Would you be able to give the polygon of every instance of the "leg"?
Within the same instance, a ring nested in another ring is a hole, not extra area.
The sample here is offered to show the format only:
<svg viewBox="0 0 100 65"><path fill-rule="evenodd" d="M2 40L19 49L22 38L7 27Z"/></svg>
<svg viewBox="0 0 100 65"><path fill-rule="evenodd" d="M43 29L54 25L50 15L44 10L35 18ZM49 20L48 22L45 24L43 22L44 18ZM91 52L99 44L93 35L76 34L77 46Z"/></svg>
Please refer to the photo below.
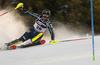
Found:
<svg viewBox="0 0 100 65"><path fill-rule="evenodd" d="M23 41L17 39L8 43L5 43L7 51L8 50L15 49L16 48L15 44L16 45L23 42Z"/></svg>
<svg viewBox="0 0 100 65"><path fill-rule="evenodd" d="M7 46L12 47L10 46L16 45L20 43L22 43L27 40L29 39L29 33L25 32L25 34L18 39L16 39L8 43Z"/></svg>
<svg viewBox="0 0 100 65"><path fill-rule="evenodd" d="M34 36L31 34L35 31L34 28L32 28L30 29L24 33L24 35L20 37L20 38L15 40L8 43L7 46L11 47L12 45L16 45L20 43L22 43L30 38L32 37L30 36Z"/></svg>
<svg viewBox="0 0 100 65"><path fill-rule="evenodd" d="M40 34L35 34L37 35L32 38L31 39L32 42L34 43L38 41L40 41L43 36L43 33L38 33Z"/></svg>
<svg viewBox="0 0 100 65"><path fill-rule="evenodd" d="M12 47L10 46L16 45L20 43L23 43L23 41L18 39L15 39L15 40L8 43L7 46Z"/></svg>
<svg viewBox="0 0 100 65"><path fill-rule="evenodd" d="M31 46L40 45L41 44L40 41L43 36L43 33L40 33L38 34L32 38L31 37L32 43L31 45L30 43L26 45L22 45L21 48L30 47Z"/></svg>
<svg viewBox="0 0 100 65"><path fill-rule="evenodd" d="M32 42L34 42L38 41L42 38L43 34L43 33L38 32L33 28L32 28L26 32L23 36L18 39L23 40L23 42L26 40L31 39Z"/></svg>

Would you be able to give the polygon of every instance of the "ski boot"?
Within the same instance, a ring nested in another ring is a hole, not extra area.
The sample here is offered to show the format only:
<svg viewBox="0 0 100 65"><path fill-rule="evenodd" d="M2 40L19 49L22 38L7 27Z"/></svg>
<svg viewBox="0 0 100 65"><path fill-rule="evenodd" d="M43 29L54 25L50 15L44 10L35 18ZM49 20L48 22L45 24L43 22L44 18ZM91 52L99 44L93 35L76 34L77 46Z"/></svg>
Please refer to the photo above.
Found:
<svg viewBox="0 0 100 65"><path fill-rule="evenodd" d="M7 50L11 50L14 49L12 50L16 49L16 46L14 46L20 43L23 43L23 41L17 39L8 43L5 43L6 47L7 45Z"/></svg>
<svg viewBox="0 0 100 65"><path fill-rule="evenodd" d="M39 41L33 42L26 45L21 45L20 48L26 48L27 47L39 45L43 45L46 41L45 40L41 40Z"/></svg>

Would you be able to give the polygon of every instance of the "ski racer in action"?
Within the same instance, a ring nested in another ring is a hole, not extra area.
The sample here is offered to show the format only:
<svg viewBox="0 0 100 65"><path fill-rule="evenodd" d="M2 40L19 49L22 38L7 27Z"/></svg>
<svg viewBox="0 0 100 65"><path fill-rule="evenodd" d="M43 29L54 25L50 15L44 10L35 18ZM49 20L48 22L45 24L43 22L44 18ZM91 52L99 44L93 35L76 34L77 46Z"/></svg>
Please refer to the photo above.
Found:
<svg viewBox="0 0 100 65"><path fill-rule="evenodd" d="M49 18L51 14L50 10L49 9L45 9L42 11L42 15L36 14L38 13L33 13L24 8L24 7L23 3L19 3L16 7L15 9L19 8L20 9L26 14L35 18L35 20L36 18L35 23L32 28L25 32L20 38L10 42L6 44L7 46L7 48L11 48L11 47L20 43L22 43L29 39L31 39L31 41L33 44L38 42L39 41L40 41L43 36L43 34L47 28L48 28L51 35L51 39L50 44L58 43L57 42L56 40L55 42L55 37L52 25L49 20Z"/></svg>

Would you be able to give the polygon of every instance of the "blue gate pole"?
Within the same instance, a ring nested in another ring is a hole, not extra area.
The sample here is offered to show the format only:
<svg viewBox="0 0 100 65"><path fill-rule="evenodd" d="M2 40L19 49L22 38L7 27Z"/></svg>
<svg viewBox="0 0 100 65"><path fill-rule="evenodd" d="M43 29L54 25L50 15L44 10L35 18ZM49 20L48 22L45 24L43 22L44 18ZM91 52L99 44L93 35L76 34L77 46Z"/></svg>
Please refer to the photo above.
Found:
<svg viewBox="0 0 100 65"><path fill-rule="evenodd" d="M92 31L92 41L93 53L93 61L95 61L95 57L94 48L94 28L93 15L93 1L91 0L91 19Z"/></svg>

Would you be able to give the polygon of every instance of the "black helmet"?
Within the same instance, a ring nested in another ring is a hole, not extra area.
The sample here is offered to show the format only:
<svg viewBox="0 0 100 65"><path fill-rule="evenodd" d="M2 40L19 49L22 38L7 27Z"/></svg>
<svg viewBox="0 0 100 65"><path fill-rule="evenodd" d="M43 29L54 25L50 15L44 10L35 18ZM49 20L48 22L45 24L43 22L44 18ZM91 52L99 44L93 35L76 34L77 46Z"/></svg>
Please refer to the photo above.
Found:
<svg viewBox="0 0 100 65"><path fill-rule="evenodd" d="M42 12L42 17L44 13L45 14L48 15L49 18L51 14L51 11L48 9L44 9Z"/></svg>

